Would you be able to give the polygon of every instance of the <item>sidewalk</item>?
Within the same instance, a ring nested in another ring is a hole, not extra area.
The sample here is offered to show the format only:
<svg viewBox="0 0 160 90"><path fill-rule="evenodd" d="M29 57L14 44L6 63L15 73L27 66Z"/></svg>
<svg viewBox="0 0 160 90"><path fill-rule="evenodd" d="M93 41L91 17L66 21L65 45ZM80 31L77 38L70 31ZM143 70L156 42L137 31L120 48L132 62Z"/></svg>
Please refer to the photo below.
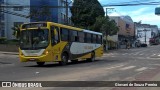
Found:
<svg viewBox="0 0 160 90"><path fill-rule="evenodd" d="M0 54L4 54L13 55L18 55L20 53L16 52L8 52L0 51Z"/></svg>

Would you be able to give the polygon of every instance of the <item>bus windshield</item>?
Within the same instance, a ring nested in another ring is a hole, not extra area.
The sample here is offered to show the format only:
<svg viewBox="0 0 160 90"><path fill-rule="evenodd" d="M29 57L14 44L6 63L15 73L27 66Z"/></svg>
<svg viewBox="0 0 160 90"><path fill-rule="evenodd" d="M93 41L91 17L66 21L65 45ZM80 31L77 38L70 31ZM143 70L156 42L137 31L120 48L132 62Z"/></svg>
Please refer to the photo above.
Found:
<svg viewBox="0 0 160 90"><path fill-rule="evenodd" d="M48 38L49 34L49 30L45 29L35 29L33 30L25 30L21 31L21 32L20 36L21 34L20 41L20 48L23 50L33 50L40 49L44 49L48 46L49 42L49 36Z"/></svg>

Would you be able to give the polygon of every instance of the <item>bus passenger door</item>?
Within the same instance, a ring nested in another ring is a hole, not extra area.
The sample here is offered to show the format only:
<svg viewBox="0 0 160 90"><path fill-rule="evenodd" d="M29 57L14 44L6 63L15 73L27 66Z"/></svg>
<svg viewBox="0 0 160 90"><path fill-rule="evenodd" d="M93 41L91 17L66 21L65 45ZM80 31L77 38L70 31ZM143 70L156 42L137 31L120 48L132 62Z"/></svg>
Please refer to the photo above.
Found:
<svg viewBox="0 0 160 90"><path fill-rule="evenodd" d="M59 32L59 28L57 27L53 27L52 25L51 29L51 33L52 39L51 38L52 48L53 60L56 61L58 61L60 57L60 47L59 43L60 41Z"/></svg>

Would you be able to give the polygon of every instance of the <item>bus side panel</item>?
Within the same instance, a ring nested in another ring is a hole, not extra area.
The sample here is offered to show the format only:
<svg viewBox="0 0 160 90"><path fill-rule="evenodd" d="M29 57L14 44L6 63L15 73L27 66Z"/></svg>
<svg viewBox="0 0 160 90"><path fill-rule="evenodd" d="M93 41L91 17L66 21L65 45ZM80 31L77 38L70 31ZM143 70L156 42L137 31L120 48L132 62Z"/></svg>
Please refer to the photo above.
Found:
<svg viewBox="0 0 160 90"><path fill-rule="evenodd" d="M85 43L72 42L70 45L70 52L72 59L82 59L91 58L91 53L94 52L96 56L97 57L98 57L102 56L103 52L103 46L100 44Z"/></svg>
<svg viewBox="0 0 160 90"><path fill-rule="evenodd" d="M67 52L69 55L69 51L68 48L66 48L68 44L68 42L62 41L60 41L60 43L52 47L54 48L52 48L54 55L54 61L60 61L61 61L61 55L65 52ZM58 60L57 60L57 56L58 56ZM58 52L55 51L58 50Z"/></svg>
<svg viewBox="0 0 160 90"><path fill-rule="evenodd" d="M100 47L95 50L95 53L96 57L100 57L103 56L103 46Z"/></svg>

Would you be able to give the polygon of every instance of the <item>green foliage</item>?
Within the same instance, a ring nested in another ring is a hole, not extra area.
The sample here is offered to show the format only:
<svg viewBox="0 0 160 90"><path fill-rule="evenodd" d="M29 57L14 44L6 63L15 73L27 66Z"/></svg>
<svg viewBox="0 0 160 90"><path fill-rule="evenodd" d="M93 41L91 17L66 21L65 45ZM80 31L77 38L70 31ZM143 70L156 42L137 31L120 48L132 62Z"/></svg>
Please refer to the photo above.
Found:
<svg viewBox="0 0 160 90"><path fill-rule="evenodd" d="M98 1L99 0L74 0L73 5L71 8L72 17L71 18L72 21L76 27L84 28L92 30L97 32L101 32L106 35L113 35L117 33L119 29L116 25L117 24L113 21L110 21L108 16L106 17L104 16L104 12L103 8Z"/></svg>
<svg viewBox="0 0 160 90"><path fill-rule="evenodd" d="M105 30L101 30L102 25L105 25L103 24L108 23L109 19L108 21L108 17L104 17L101 16L97 17L95 23L94 24L91 28L91 30L98 31L96 32L101 32Z"/></svg>
<svg viewBox="0 0 160 90"><path fill-rule="evenodd" d="M13 30L13 34L11 35L14 35L18 40L20 36L20 25L18 25L11 28Z"/></svg>
<svg viewBox="0 0 160 90"><path fill-rule="evenodd" d="M110 21L108 17L97 17L96 20L95 24L90 28L93 30L99 32L101 32L105 35L115 35L119 30L119 29L116 25L115 21L113 20Z"/></svg>
<svg viewBox="0 0 160 90"><path fill-rule="evenodd" d="M18 45L19 44L19 40L15 39L11 39L13 40L9 40L8 39L7 44L14 45Z"/></svg>
<svg viewBox="0 0 160 90"><path fill-rule="evenodd" d="M75 26L83 28L87 28L87 29L91 27L92 27L92 24L93 26L95 22L97 17L100 16L104 16L105 13L104 12L103 8L99 2L97 1L99 0L74 0L73 5L71 8L71 11L72 15L71 19Z"/></svg>
<svg viewBox="0 0 160 90"><path fill-rule="evenodd" d="M5 37L1 37L0 40L0 44L5 44L7 40Z"/></svg>

